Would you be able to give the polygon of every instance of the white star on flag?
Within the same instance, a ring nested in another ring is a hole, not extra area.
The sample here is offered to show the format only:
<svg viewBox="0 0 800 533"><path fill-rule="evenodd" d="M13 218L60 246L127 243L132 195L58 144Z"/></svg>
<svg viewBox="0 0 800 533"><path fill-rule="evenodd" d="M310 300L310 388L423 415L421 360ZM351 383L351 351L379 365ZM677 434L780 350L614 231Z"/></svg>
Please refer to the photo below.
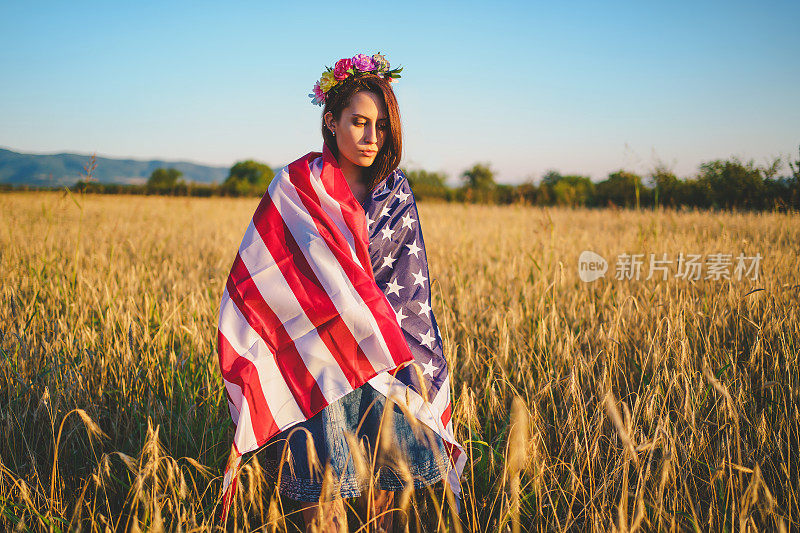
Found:
<svg viewBox="0 0 800 533"><path fill-rule="evenodd" d="M396 312L396 317L398 324L402 325L402 320L408 317L404 315L402 307L397 311Z"/></svg>
<svg viewBox="0 0 800 533"><path fill-rule="evenodd" d="M398 191L395 196L401 201L399 202L405 202L409 195L408 193L404 193L403 191Z"/></svg>
<svg viewBox="0 0 800 533"><path fill-rule="evenodd" d="M433 359L430 359L428 362L423 364L424 369L423 373L423 377L425 375L429 375L434 376L434 372L439 368L433 364Z"/></svg>
<svg viewBox="0 0 800 533"><path fill-rule="evenodd" d="M383 239L391 239L392 236L395 230L392 229L387 226L381 230L382 235Z"/></svg>
<svg viewBox="0 0 800 533"><path fill-rule="evenodd" d="M396 260L396 258L392 258L391 255L386 255L388 256L383 257L383 264L380 268L387 267L392 268L393 264Z"/></svg>
<svg viewBox="0 0 800 533"><path fill-rule="evenodd" d="M388 216L390 213L388 206L384 206L381 211L379 216L381 217Z"/></svg>
<svg viewBox="0 0 800 533"><path fill-rule="evenodd" d="M424 287L424 282L428 280L427 279L423 274L421 269L418 273L413 273L412 271L412 274L414 278L414 284L416 285L418 284Z"/></svg>
<svg viewBox="0 0 800 533"><path fill-rule="evenodd" d="M371 225L374 221L367 216L366 215L367 227L369 229Z"/></svg>
<svg viewBox="0 0 800 533"><path fill-rule="evenodd" d="M420 342L425 345L430 349L432 349L435 338L431 333L432 333L430 329L429 329L427 333L421 335Z"/></svg>
<svg viewBox="0 0 800 533"><path fill-rule="evenodd" d="M418 259L418 252L422 249L418 247L415 240L415 242L406 245L407 248L409 248L409 254L414 255L416 259L417 257Z"/></svg>
<svg viewBox="0 0 800 533"><path fill-rule="evenodd" d="M420 310L418 314L424 314L428 316L431 310L431 308L427 302L421 301L419 302L418 302L420 306Z"/></svg>
<svg viewBox="0 0 800 533"><path fill-rule="evenodd" d="M399 291L404 288L402 285L398 284L396 278L395 279L390 281L387 285L388 290L388 294L392 294L393 293L397 295L399 298Z"/></svg>
<svg viewBox="0 0 800 533"><path fill-rule="evenodd" d="M412 223L416 221L415 220L411 215L412 214L408 213L403 217L402 218L402 227L408 227L409 229L413 229Z"/></svg>

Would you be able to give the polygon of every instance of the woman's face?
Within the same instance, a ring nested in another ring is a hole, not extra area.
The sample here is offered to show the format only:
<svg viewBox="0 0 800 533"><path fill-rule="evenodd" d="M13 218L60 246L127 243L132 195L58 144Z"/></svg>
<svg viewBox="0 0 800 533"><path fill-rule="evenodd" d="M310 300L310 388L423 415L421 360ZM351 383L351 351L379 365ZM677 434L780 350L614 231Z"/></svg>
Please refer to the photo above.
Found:
<svg viewBox="0 0 800 533"><path fill-rule="evenodd" d="M352 164L363 167L370 166L381 149L389 130L389 121L385 107L379 96L370 91L360 91L352 96L349 106L344 109L338 121L334 120L332 114L328 113L325 118L326 124L335 134L339 154ZM340 159L340 165L344 162Z"/></svg>

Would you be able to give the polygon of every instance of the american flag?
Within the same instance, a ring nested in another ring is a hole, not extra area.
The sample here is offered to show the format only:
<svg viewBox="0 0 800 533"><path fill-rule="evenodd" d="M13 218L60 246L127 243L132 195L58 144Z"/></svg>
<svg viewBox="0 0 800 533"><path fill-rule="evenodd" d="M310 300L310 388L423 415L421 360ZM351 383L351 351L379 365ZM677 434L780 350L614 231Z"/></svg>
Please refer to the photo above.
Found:
<svg viewBox="0 0 800 533"><path fill-rule="evenodd" d="M272 180L247 229L231 269L221 301L218 330L218 356L232 418L236 426L233 447L223 482L223 517L231 504L241 454L257 449L277 433L307 419L368 381L383 394L399 397L399 389L408 386L415 416L443 436L457 474L449 476L455 491L465 457L452 435L449 383L438 330L430 310L430 292L424 246L413 199L406 180L398 170L390 176L394 186L373 194L367 213L354 198L331 152L325 146L322 154L312 152L287 166ZM397 366L415 360L425 365L430 404L422 401L415 373ZM413 311L417 317L402 316Z"/></svg>

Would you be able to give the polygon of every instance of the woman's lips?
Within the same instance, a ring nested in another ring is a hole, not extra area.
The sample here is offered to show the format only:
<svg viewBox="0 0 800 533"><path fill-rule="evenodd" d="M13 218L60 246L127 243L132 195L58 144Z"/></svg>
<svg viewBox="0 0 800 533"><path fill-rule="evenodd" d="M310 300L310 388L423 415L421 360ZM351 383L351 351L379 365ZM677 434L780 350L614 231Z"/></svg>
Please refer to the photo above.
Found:
<svg viewBox="0 0 800 533"><path fill-rule="evenodd" d="M377 152L378 151L370 150L360 150L361 153L366 156L372 156L376 154Z"/></svg>

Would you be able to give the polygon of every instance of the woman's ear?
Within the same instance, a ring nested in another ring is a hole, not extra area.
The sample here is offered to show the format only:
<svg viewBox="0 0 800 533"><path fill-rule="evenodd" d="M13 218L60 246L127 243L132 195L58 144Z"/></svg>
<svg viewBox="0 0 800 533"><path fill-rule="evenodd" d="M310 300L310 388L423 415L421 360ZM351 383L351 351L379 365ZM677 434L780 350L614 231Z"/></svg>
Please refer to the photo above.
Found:
<svg viewBox="0 0 800 533"><path fill-rule="evenodd" d="M330 111L326 113L325 114L323 118L326 126L331 132L335 131L335 127L334 124L335 122L332 114Z"/></svg>

